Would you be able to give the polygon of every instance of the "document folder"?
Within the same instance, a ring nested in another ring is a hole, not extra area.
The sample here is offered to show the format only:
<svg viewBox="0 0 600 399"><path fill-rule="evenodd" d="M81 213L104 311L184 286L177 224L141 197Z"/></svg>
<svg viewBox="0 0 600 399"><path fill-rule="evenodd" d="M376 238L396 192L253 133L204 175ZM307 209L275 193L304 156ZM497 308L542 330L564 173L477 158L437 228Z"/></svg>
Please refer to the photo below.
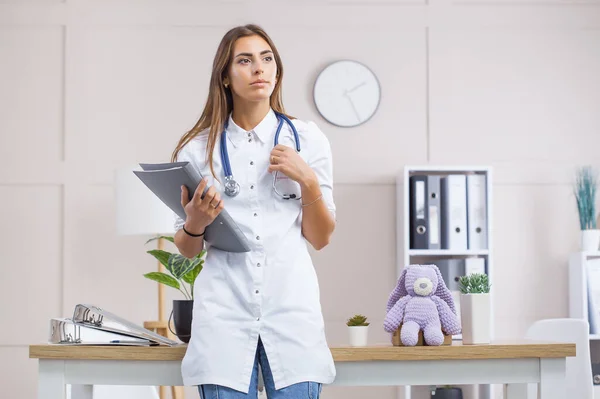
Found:
<svg viewBox="0 0 600 399"><path fill-rule="evenodd" d="M181 186L186 185L191 200L202 178L201 174L197 172L189 162L174 162L176 163L140 164L142 171L132 171L136 176L165 204L182 219L186 220L186 215L181 202ZM250 248L248 240L229 214L226 209L222 209L218 216L206 229L204 240L213 247L230 252L248 252ZM206 188L202 196L207 192Z"/></svg>
<svg viewBox="0 0 600 399"><path fill-rule="evenodd" d="M441 200L442 210L442 248L453 250L468 250L467 233L467 202L466 175L456 174L451 174L442 178L440 187L442 196Z"/></svg>
<svg viewBox="0 0 600 399"><path fill-rule="evenodd" d="M487 240L487 209L486 186L486 175L467 175L467 184L468 240L468 245L469 249L488 249Z"/></svg>
<svg viewBox="0 0 600 399"><path fill-rule="evenodd" d="M126 336L97 328L93 328L87 325L83 325L76 323L70 318L52 318L50 324L50 336L48 343L52 344L69 345L105 345L128 346L155 346L159 344L149 340L130 336Z"/></svg>
<svg viewBox="0 0 600 399"><path fill-rule="evenodd" d="M428 214L427 199L427 176L423 175L414 175L409 178L410 182L410 245L411 249L427 249L429 245Z"/></svg>
<svg viewBox="0 0 600 399"><path fill-rule="evenodd" d="M172 346L181 345L177 341L167 338L105 310L93 305L79 304L75 306L72 318L51 318L50 323L50 335L48 343L66 345L120 345L153 346L159 345Z"/></svg>
<svg viewBox="0 0 600 399"><path fill-rule="evenodd" d="M428 218L429 235L428 249L441 249L441 220L440 185L441 177L434 175L427 175L427 186Z"/></svg>

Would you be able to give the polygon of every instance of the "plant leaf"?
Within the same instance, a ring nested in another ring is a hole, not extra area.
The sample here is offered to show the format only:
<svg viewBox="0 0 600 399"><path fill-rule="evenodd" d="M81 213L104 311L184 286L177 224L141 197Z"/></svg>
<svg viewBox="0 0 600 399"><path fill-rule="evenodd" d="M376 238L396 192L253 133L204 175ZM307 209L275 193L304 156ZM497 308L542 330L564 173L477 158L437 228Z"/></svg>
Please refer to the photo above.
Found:
<svg viewBox="0 0 600 399"><path fill-rule="evenodd" d="M174 278L164 273L158 272L152 272L144 274L144 278L145 277L149 279L166 285L177 289L180 289L180 285L178 281Z"/></svg>
<svg viewBox="0 0 600 399"><path fill-rule="evenodd" d="M172 254L169 252L163 250L159 250L155 249L156 250L150 250L146 252L152 255L168 270L172 273L169 263L169 258Z"/></svg>
<svg viewBox="0 0 600 399"><path fill-rule="evenodd" d="M200 261L194 268L184 275L182 277L183 280L187 283L193 286L195 280L201 271L203 267L203 261Z"/></svg>
<svg viewBox="0 0 600 399"><path fill-rule="evenodd" d="M172 243L174 243L174 237L170 236L166 236L160 235L162 236L158 236L148 239L145 244L147 244L150 242L161 238L171 242Z"/></svg>
<svg viewBox="0 0 600 399"><path fill-rule="evenodd" d="M489 293L491 285L489 283L489 278L487 274L483 273L470 273L472 274L461 276L459 279L459 288L461 293L465 294Z"/></svg>
<svg viewBox="0 0 600 399"><path fill-rule="evenodd" d="M363 315L359 314L357 314L347 320L346 324L349 326L367 326L371 323L367 322L367 317Z"/></svg>
<svg viewBox="0 0 600 399"><path fill-rule="evenodd" d="M192 258L187 258L182 255L178 254L171 254L168 259L171 274L177 279L180 279L186 274L196 267L203 260L196 257Z"/></svg>

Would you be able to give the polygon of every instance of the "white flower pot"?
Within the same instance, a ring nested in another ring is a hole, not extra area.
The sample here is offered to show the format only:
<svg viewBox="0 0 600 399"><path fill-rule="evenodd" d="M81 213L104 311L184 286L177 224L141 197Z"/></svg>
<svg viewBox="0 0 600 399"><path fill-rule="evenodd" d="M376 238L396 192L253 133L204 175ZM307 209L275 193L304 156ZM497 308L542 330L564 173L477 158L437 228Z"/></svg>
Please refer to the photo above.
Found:
<svg viewBox="0 0 600 399"><path fill-rule="evenodd" d="M460 300L461 316L462 338L463 344L467 345L478 344L486 344L491 342L491 302L489 293L479 293L477 294L460 294Z"/></svg>
<svg viewBox="0 0 600 399"><path fill-rule="evenodd" d="M368 336L368 326L348 326L350 343L350 346L356 347L359 346L367 346Z"/></svg>
<svg viewBox="0 0 600 399"><path fill-rule="evenodd" d="M600 229L589 229L581 231L581 251L598 251L600 246Z"/></svg>

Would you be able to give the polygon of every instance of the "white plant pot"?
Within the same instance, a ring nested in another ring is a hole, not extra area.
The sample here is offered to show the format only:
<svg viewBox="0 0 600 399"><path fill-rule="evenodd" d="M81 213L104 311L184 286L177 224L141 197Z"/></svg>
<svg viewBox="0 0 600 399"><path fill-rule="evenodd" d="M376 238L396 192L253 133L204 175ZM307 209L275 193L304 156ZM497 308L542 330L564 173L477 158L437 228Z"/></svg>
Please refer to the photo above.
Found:
<svg viewBox="0 0 600 399"><path fill-rule="evenodd" d="M489 293L480 293L478 294L461 294L460 298L462 337L463 344L467 345L478 344L488 344L491 340L491 302Z"/></svg>
<svg viewBox="0 0 600 399"><path fill-rule="evenodd" d="M581 251L598 251L600 246L600 229L589 229L581 231Z"/></svg>
<svg viewBox="0 0 600 399"><path fill-rule="evenodd" d="M348 326L349 336L350 342L350 346L356 347L359 346L367 346L368 338L368 326Z"/></svg>

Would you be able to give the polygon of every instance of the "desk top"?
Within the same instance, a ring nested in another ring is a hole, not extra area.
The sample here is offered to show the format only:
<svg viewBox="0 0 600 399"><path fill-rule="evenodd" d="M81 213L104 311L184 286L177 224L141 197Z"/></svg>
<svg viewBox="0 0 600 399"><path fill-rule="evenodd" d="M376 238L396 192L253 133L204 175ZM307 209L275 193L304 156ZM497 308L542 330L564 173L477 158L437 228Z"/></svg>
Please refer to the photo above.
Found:
<svg viewBox="0 0 600 399"><path fill-rule="evenodd" d="M576 343L562 343L524 340L520 341L494 342L484 345L464 345L459 341L453 341L452 345L434 346L417 346L413 347L399 346L394 346L390 344L372 345L365 347L330 347L335 362L371 361L378 360L456 360L489 359L540 358L571 357L576 355ZM187 347L187 343L172 347L164 346L144 347L130 346L101 346L43 344L29 346L29 358L68 360L113 360L178 361L182 359Z"/></svg>

